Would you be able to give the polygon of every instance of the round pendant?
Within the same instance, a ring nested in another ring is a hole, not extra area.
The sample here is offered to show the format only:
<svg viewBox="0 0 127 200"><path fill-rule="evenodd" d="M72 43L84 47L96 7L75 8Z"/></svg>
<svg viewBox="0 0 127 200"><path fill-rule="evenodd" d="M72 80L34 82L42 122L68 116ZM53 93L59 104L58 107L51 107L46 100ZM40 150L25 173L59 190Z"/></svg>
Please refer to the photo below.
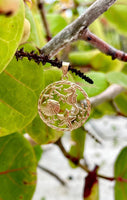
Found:
<svg viewBox="0 0 127 200"><path fill-rule="evenodd" d="M60 80L62 81L55 82L47 86L41 93L38 103L38 111L41 118L48 126L59 131L70 131L78 128L84 124L84 123L87 119L90 113L90 101L85 91L78 85L69 81L65 80ZM83 95L85 100L85 106L82 102L81 104L77 103L77 96L79 95Z"/></svg>

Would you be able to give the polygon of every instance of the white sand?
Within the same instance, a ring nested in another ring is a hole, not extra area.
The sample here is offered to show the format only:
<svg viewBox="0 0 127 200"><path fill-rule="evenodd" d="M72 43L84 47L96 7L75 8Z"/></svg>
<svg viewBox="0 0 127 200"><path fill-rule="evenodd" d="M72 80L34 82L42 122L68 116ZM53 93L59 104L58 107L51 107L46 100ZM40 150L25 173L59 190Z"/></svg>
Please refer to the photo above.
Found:
<svg viewBox="0 0 127 200"><path fill-rule="evenodd" d="M82 200L82 191L84 184L84 180L86 173L82 170L78 168L73 170L69 165L67 159L63 157L63 156L59 149L54 145L46 145L42 148L45 150L42 157L40 161L40 166L41 164L50 169L58 174L62 178L67 182L67 187L63 186L54 178L50 175L38 169L38 179L36 191L34 195L33 200L42 200L42 197L46 197L43 200ZM87 135L86 142L86 146L85 150L84 155L91 169L97 164L100 165L99 173L109 176L113 176L113 165L118 154L123 147L127 145L127 119L120 117L105 117L98 120L93 120L85 125L88 129L102 141L102 145L97 144L94 140ZM113 190L114 182L107 181L103 179L99 179L100 185L100 200L114 200L114 195ZM66 134L63 138L63 142L67 149L68 149L71 143L69 134ZM73 177L73 180L68 180L69 175Z"/></svg>

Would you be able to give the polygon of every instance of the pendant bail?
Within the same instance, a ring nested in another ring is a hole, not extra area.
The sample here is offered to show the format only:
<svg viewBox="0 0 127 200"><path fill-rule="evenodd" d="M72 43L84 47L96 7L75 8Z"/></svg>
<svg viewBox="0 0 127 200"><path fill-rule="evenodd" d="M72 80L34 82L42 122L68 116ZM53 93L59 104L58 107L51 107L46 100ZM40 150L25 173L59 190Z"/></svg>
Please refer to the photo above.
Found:
<svg viewBox="0 0 127 200"><path fill-rule="evenodd" d="M62 68L63 76L66 77L67 76L68 68L70 64L69 62L62 62Z"/></svg>

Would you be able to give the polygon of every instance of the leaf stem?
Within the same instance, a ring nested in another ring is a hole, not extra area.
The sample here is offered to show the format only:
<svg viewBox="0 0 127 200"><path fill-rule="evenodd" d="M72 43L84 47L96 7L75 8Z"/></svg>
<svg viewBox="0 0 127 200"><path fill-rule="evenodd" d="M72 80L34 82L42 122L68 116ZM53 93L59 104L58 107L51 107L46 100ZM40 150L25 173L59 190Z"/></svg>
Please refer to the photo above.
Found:
<svg viewBox="0 0 127 200"><path fill-rule="evenodd" d="M80 160L75 157L71 156L65 149L62 143L61 139L59 139L55 144L58 146L64 156L71 161L76 165L85 171L85 172L90 173L91 172L86 165L81 164ZM113 181L118 179L114 177L110 177L102 175L98 173L97 176L97 177L102 178L106 180Z"/></svg>
<svg viewBox="0 0 127 200"><path fill-rule="evenodd" d="M66 186L66 182L63 180L55 173L43 166L38 164L38 168L44 171L57 179L62 185Z"/></svg>
<svg viewBox="0 0 127 200"><path fill-rule="evenodd" d="M62 143L61 139L57 140L59 141L55 141L57 142L55 143L59 148L65 157L71 161L76 165L83 169L84 170L88 173L91 171L86 167L88 166L83 165L79 162L79 158L77 158L73 156L70 155L65 149Z"/></svg>

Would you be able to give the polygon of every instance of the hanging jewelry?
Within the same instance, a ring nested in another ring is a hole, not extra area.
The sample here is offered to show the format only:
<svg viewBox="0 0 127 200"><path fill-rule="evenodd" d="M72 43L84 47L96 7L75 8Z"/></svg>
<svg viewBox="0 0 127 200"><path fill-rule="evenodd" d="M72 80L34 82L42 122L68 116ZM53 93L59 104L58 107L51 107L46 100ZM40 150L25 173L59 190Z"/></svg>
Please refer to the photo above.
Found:
<svg viewBox="0 0 127 200"><path fill-rule="evenodd" d="M41 93L38 103L38 110L40 117L42 120L44 122L50 127L59 131L71 131L78 128L83 125L89 116L90 112L90 101L86 92L78 85L74 83L67 80L67 75L69 64L70 63L64 62L63 61L62 66L63 76L61 81L55 82L47 86ZM83 95L85 99L85 105L82 103L77 103L77 97L79 93L83 94Z"/></svg>

